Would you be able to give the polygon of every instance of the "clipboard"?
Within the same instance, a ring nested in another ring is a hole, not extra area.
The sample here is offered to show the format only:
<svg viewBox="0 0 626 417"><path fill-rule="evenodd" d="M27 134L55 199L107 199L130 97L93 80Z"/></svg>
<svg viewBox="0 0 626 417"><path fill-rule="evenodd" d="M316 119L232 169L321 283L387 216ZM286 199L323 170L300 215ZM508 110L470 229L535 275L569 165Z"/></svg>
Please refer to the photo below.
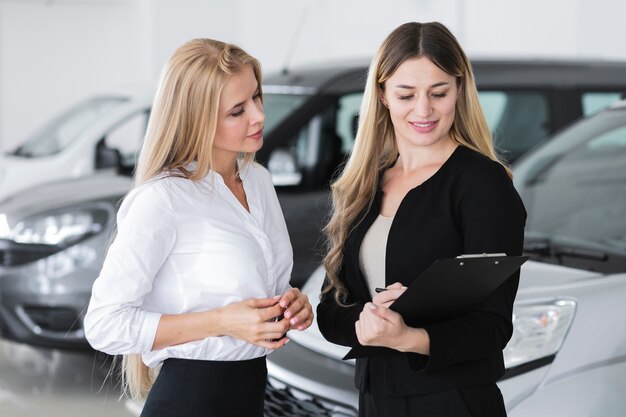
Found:
<svg viewBox="0 0 626 417"><path fill-rule="evenodd" d="M480 254L476 255L464 255L454 258L438 259L420 275L389 308L401 314L406 324L412 327L419 327L447 320L466 313L478 304L495 290L517 271L529 256L507 256L503 254ZM398 353L391 348L366 346L359 345L353 348L344 356L343 360L367 356L373 356L389 353Z"/></svg>

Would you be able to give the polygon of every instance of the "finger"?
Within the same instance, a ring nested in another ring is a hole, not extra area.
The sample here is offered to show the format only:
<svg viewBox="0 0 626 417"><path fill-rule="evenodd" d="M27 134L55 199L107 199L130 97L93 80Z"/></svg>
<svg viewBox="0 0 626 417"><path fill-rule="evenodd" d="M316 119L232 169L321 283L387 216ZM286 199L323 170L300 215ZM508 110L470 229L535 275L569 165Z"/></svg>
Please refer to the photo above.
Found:
<svg viewBox="0 0 626 417"><path fill-rule="evenodd" d="M300 292L297 288L289 288L291 289L287 290L281 298L279 303L283 308L287 308L293 301L297 299Z"/></svg>
<svg viewBox="0 0 626 417"><path fill-rule="evenodd" d="M385 307L379 306L377 306L372 303L369 303L365 305L373 315L377 317L388 321L392 321L396 313L389 309Z"/></svg>
<svg viewBox="0 0 626 417"><path fill-rule="evenodd" d="M384 291L375 295L373 302L378 305L380 305L391 302L395 301L405 290L401 289L393 289Z"/></svg>
<svg viewBox="0 0 626 417"><path fill-rule="evenodd" d="M312 310L309 306L306 306L298 312L295 316L290 319L290 322L291 326L295 326L299 324L303 323L310 319L313 315Z"/></svg>
<svg viewBox="0 0 626 417"><path fill-rule="evenodd" d="M406 289L406 288L403 284L399 282L396 282L386 287L386 289Z"/></svg>
<svg viewBox="0 0 626 417"><path fill-rule="evenodd" d="M290 340L286 337L284 337L277 341L263 340L253 343L255 344L262 347L267 348L265 349L275 350L280 348L287 344Z"/></svg>
<svg viewBox="0 0 626 417"><path fill-rule="evenodd" d="M297 314L302 311L306 304L308 304L308 298L304 295L300 295L289 307L285 312L284 315L287 318L291 318Z"/></svg>
<svg viewBox="0 0 626 417"><path fill-rule="evenodd" d="M270 340L276 341L281 339L286 336L286 332L269 332L271 333L266 333L264 334L258 339L259 341L264 340Z"/></svg>
<svg viewBox="0 0 626 417"><path fill-rule="evenodd" d="M313 317L312 315L309 319L297 326L297 330L301 331L305 330L311 326L313 322Z"/></svg>
<svg viewBox="0 0 626 417"><path fill-rule="evenodd" d="M278 297L273 297L269 298L252 298L248 300L248 305L254 308L259 308L257 309L270 307L275 305L278 303L279 299Z"/></svg>
<svg viewBox="0 0 626 417"><path fill-rule="evenodd" d="M271 321L283 315L283 308L278 304L270 307L262 308L257 310L260 322L264 322Z"/></svg>

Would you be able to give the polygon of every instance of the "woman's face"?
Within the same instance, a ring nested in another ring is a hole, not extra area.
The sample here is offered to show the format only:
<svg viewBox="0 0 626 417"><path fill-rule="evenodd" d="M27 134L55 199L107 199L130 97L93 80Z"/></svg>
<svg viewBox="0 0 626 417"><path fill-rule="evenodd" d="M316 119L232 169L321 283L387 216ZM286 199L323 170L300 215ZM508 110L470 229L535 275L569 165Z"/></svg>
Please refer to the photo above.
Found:
<svg viewBox="0 0 626 417"><path fill-rule="evenodd" d="M257 80L250 65L244 65L240 72L230 76L221 93L217 126L213 149L215 158L232 157L241 152L256 152L262 147L263 141L264 114Z"/></svg>
<svg viewBox="0 0 626 417"><path fill-rule="evenodd" d="M455 117L455 108L458 92L456 78L442 70L425 57L408 60L401 64L393 74L385 83L385 89L382 99L383 103L388 107L399 149L436 145L440 145L449 140L449 132Z"/></svg>

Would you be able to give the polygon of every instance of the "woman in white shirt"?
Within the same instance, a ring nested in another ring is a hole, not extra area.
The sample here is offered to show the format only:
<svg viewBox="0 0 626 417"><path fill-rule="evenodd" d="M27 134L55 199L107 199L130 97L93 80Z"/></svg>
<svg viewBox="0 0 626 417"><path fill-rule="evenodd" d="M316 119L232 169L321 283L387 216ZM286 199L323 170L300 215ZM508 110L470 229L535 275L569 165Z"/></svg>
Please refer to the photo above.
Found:
<svg viewBox="0 0 626 417"><path fill-rule="evenodd" d="M236 46L208 39L195 39L180 47L166 65L155 100L136 174L136 186L125 198L118 213L118 233L109 250L100 275L95 282L85 322L86 337L94 348L110 354L124 354L125 385L132 396L141 398L149 393L141 416L262 416L266 376L265 355L289 342L285 334L289 330L304 330L311 325L313 314L308 298L289 285L292 262L292 252L285 223L269 173L253 161L254 153L263 146L263 115L260 66L255 59ZM162 364L156 380L148 369Z"/></svg>

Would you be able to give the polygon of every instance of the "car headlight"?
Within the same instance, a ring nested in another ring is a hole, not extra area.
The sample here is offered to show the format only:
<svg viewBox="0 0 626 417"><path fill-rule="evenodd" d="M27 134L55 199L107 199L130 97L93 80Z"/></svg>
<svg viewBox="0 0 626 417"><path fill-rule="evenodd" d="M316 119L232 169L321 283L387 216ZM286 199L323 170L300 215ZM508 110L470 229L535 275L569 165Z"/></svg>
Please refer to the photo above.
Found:
<svg viewBox="0 0 626 417"><path fill-rule="evenodd" d="M109 211L103 207L86 207L67 210L44 213L21 220L10 229L6 225L0 228L0 238L23 244L40 244L47 245L68 246L88 236L100 232L104 227L109 217Z"/></svg>
<svg viewBox="0 0 626 417"><path fill-rule="evenodd" d="M507 369L546 358L553 358L560 348L573 321L576 307L575 301L567 299L554 299L554 300L534 302L524 302L516 303L514 307L513 323L514 329L512 337L504 351L505 365Z"/></svg>
<svg viewBox="0 0 626 417"><path fill-rule="evenodd" d="M115 212L112 204L102 202L60 209L42 213L19 220L12 226L8 223L6 214L0 214L0 265L9 266L19 265L35 261L52 255L104 230L108 221L112 219Z"/></svg>

